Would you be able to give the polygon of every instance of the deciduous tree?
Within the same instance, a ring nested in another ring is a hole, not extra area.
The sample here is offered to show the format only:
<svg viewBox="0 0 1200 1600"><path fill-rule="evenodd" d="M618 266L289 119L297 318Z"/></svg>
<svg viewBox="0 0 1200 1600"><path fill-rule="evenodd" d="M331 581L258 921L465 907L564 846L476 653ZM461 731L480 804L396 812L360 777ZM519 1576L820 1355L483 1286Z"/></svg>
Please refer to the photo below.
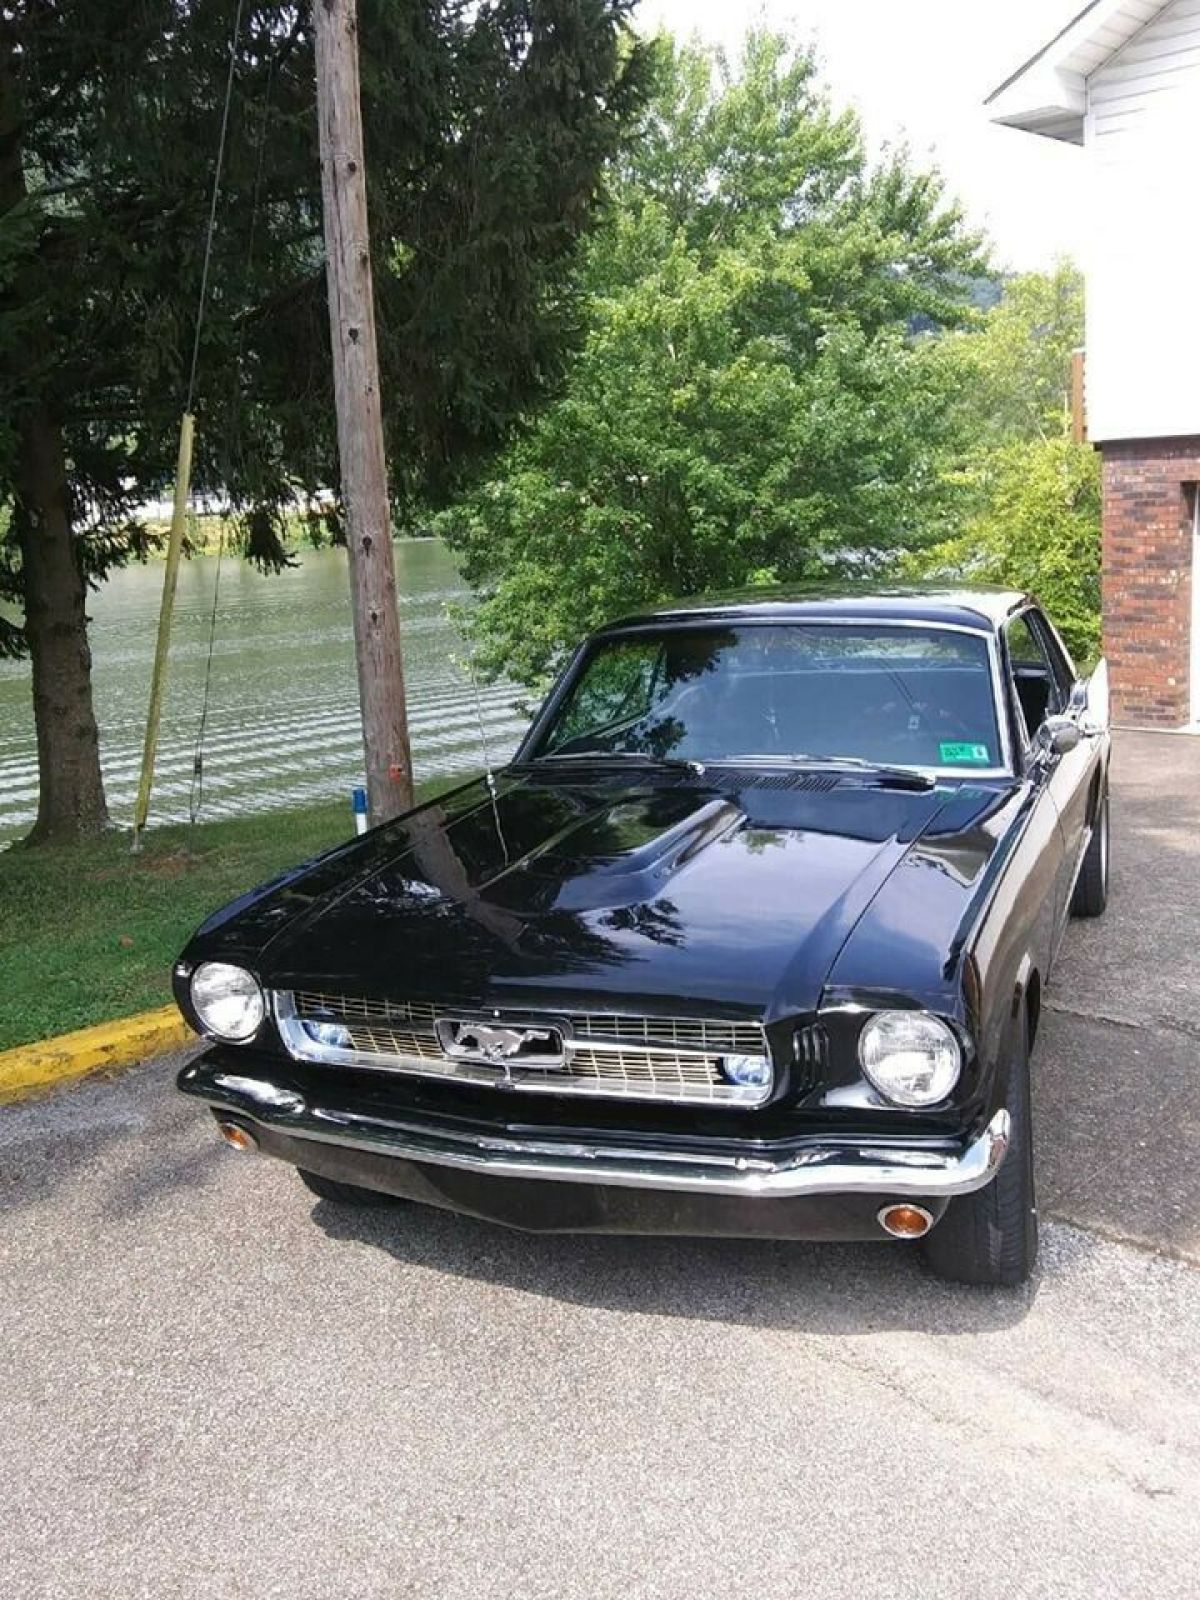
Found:
<svg viewBox="0 0 1200 1600"><path fill-rule="evenodd" d="M475 624L483 663L536 683L583 630L628 607L703 590L887 568L898 550L945 536L946 489L939 467L956 421L954 374L913 326L968 323L970 282L984 270L983 250L932 174L916 170L902 152L871 165L854 115L835 110L821 87L813 57L772 35L751 35L737 64L695 48L670 52L646 128L617 168L611 217L587 251L588 338L561 399L521 436L468 506L447 513L443 525L485 598Z"/></svg>
<svg viewBox="0 0 1200 1600"><path fill-rule="evenodd" d="M1048 273L1028 273L1007 281L1002 297L976 330L940 340L934 355L952 373L966 446L946 464L946 478L957 502L957 531L949 538L908 558L907 570L923 578L991 582L1029 590L1046 605L1080 664L1094 659L1100 649L1100 460L1091 446L1072 442L1069 413L1070 357L1084 337L1083 281L1076 269L1064 261Z"/></svg>

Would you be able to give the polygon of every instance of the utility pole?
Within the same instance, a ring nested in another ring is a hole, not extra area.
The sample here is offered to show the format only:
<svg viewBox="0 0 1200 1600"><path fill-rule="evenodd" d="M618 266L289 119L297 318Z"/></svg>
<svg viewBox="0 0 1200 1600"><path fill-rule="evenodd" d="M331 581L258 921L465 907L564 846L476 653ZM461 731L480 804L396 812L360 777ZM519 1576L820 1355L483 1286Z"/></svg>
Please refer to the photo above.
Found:
<svg viewBox="0 0 1200 1600"><path fill-rule="evenodd" d="M329 308L342 496L344 502L358 680L369 807L373 824L385 821L411 806L414 797L381 411L361 118L356 0L313 0L318 113Z"/></svg>
<svg viewBox="0 0 1200 1600"><path fill-rule="evenodd" d="M1077 349L1072 353L1071 370L1071 400L1070 404L1073 441L1077 444L1086 443L1087 435L1086 381L1086 352L1082 349Z"/></svg>

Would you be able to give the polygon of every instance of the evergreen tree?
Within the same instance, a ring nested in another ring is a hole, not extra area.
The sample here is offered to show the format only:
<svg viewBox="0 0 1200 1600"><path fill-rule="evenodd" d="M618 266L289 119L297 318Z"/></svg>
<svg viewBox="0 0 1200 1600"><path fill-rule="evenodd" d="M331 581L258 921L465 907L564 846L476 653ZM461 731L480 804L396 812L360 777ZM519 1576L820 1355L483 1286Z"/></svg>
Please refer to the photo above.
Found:
<svg viewBox="0 0 1200 1600"><path fill-rule="evenodd" d="M0 598L16 602L22 621L0 623L0 650L31 654L41 789L34 841L71 839L106 825L85 616L87 586L148 548L137 509L169 484L185 391L236 0L0 0ZM575 243L591 222L604 169L640 96L646 56L626 31L628 0L361 0L359 33L385 421L397 518L407 519L453 494L558 374L579 322L570 272ZM228 492L237 508L247 554L266 565L284 561L283 516L298 495L337 483L308 4L246 2L198 373L195 489Z"/></svg>

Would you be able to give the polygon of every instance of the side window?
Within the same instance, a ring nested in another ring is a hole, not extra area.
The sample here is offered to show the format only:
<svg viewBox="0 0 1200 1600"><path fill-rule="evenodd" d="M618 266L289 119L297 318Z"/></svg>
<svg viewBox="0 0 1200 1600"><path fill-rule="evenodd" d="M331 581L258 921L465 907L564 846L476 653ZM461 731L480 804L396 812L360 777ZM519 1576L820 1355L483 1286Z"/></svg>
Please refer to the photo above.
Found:
<svg viewBox="0 0 1200 1600"><path fill-rule="evenodd" d="M1019 666L1045 670L1046 666L1045 654L1030 624L1030 613L1023 613L1007 625L1007 636L1010 659L1015 669Z"/></svg>
<svg viewBox="0 0 1200 1600"><path fill-rule="evenodd" d="M1057 693L1053 709L1057 711L1064 710L1068 704L1077 676L1076 670L1042 611L1035 609L1028 614L1039 638L1043 642Z"/></svg>
<svg viewBox="0 0 1200 1600"><path fill-rule="evenodd" d="M1007 625L1006 639L1013 680L1027 736L1031 739L1039 726L1059 703L1059 691L1045 648L1030 622L1030 613L1022 613Z"/></svg>
<svg viewBox="0 0 1200 1600"><path fill-rule="evenodd" d="M601 651L586 668L569 704L552 734L547 751L560 750L581 738L617 728L646 714L652 703L662 657L661 641L631 641Z"/></svg>

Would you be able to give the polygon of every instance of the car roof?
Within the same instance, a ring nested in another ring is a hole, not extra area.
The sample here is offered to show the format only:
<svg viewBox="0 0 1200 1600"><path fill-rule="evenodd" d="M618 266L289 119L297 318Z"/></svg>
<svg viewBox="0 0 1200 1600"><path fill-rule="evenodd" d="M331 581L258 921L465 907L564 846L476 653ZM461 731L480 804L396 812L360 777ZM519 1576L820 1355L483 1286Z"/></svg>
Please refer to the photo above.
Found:
<svg viewBox="0 0 1200 1600"><path fill-rule="evenodd" d="M1014 612L1033 601L1024 591L985 585L940 586L936 585L886 586L848 583L760 588L676 600L623 617L600 630L605 633L649 625L715 621L775 621L856 620L916 622L994 632L1001 629Z"/></svg>

